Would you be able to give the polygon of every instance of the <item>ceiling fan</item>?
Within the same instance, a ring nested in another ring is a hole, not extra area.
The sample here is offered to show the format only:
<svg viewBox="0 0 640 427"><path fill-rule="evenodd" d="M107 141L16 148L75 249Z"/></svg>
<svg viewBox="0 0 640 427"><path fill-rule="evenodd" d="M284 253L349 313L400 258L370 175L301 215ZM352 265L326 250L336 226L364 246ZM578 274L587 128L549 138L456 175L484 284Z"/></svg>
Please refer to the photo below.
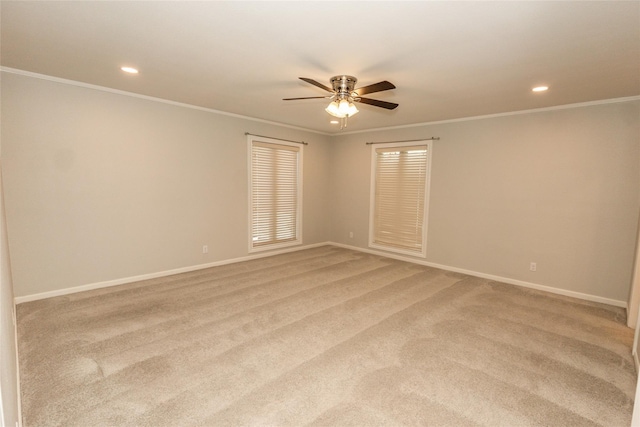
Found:
<svg viewBox="0 0 640 427"><path fill-rule="evenodd" d="M361 95L395 89L395 85L385 80L374 84L355 89L357 78L346 75L340 75L330 78L332 89L312 79L303 77L298 77L302 80L333 94L326 96L300 97L292 98L284 98L285 101L307 99L315 99L328 98L332 100L328 107L325 110L330 114L341 119L341 129L345 128L347 119L359 111L353 103L358 102L391 110L397 108L399 104L364 97Z"/></svg>

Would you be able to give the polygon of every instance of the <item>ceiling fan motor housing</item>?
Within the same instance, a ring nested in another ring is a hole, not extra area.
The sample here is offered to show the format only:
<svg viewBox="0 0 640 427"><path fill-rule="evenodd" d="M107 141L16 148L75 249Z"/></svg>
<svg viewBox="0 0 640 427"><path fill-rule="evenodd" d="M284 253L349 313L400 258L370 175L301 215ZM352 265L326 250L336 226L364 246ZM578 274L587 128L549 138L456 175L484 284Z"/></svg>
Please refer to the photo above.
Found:
<svg viewBox="0 0 640 427"><path fill-rule="evenodd" d="M338 95L338 99L342 99L351 97L358 79L352 76L344 75L338 75L340 76L335 76L330 79L333 89L336 93Z"/></svg>

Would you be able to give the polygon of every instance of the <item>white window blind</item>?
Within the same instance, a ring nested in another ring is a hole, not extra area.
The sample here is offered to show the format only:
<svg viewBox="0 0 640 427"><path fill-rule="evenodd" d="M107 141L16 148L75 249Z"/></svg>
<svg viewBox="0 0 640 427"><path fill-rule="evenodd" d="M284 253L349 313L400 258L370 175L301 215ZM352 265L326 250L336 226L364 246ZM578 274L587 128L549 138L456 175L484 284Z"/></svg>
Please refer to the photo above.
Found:
<svg viewBox="0 0 640 427"><path fill-rule="evenodd" d="M426 213L427 182L429 159L428 145L412 145L410 146L374 147L372 163L373 168L372 177L373 187L372 196L370 242L371 246L409 254L426 256L425 240L426 236Z"/></svg>
<svg viewBox="0 0 640 427"><path fill-rule="evenodd" d="M251 215L251 249L268 248L300 243L300 208L301 204L300 189L300 159L301 147L290 145L251 140L251 156L250 175L251 191L250 197Z"/></svg>

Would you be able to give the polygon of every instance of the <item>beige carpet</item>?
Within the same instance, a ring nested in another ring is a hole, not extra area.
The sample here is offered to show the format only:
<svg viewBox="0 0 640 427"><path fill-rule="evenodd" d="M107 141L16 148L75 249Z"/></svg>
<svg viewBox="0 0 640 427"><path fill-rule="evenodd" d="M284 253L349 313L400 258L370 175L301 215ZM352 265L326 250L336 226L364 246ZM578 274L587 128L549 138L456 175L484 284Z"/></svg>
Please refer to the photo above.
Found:
<svg viewBox="0 0 640 427"><path fill-rule="evenodd" d="M631 417L636 377L630 350L634 333L624 325L623 310L343 249L329 246L142 282L21 304L17 307L24 426L362 426L428 425L433 426L629 426Z"/></svg>

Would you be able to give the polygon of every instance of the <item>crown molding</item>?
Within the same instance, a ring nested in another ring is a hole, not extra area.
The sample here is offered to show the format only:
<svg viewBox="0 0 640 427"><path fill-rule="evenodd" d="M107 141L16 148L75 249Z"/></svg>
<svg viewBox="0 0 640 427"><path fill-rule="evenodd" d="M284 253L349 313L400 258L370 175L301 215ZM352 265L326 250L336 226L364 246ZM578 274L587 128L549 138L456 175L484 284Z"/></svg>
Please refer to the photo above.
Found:
<svg viewBox="0 0 640 427"><path fill-rule="evenodd" d="M578 103L560 105L533 109L519 110L510 112L498 113L486 115L474 116L451 119L396 126L376 128L371 129L347 132L344 132L339 135L345 135L392 130L411 128L442 124L480 120L503 117L552 111L578 108L617 103L640 101L640 95L638 96L624 97L600 100Z"/></svg>
<svg viewBox="0 0 640 427"><path fill-rule="evenodd" d="M2 72L19 75L79 87L105 92L166 104L186 108L247 120L297 130L328 136L332 136L332 134L272 121L242 115L180 102L135 93L87 83L46 75L8 67L0 66L0 72Z"/></svg>
<svg viewBox="0 0 640 427"><path fill-rule="evenodd" d="M450 119L395 126L376 128L347 132L329 133L267 120L252 117L194 105L135 93L77 81L1 66L0 72L4 72L14 74L80 87L111 93L187 108L272 125L327 136L334 137L371 132L376 132L421 127L442 124L480 120L518 115L594 106L607 104L640 101L640 95L636 96L615 98L532 109L520 110L509 112L491 114Z"/></svg>

